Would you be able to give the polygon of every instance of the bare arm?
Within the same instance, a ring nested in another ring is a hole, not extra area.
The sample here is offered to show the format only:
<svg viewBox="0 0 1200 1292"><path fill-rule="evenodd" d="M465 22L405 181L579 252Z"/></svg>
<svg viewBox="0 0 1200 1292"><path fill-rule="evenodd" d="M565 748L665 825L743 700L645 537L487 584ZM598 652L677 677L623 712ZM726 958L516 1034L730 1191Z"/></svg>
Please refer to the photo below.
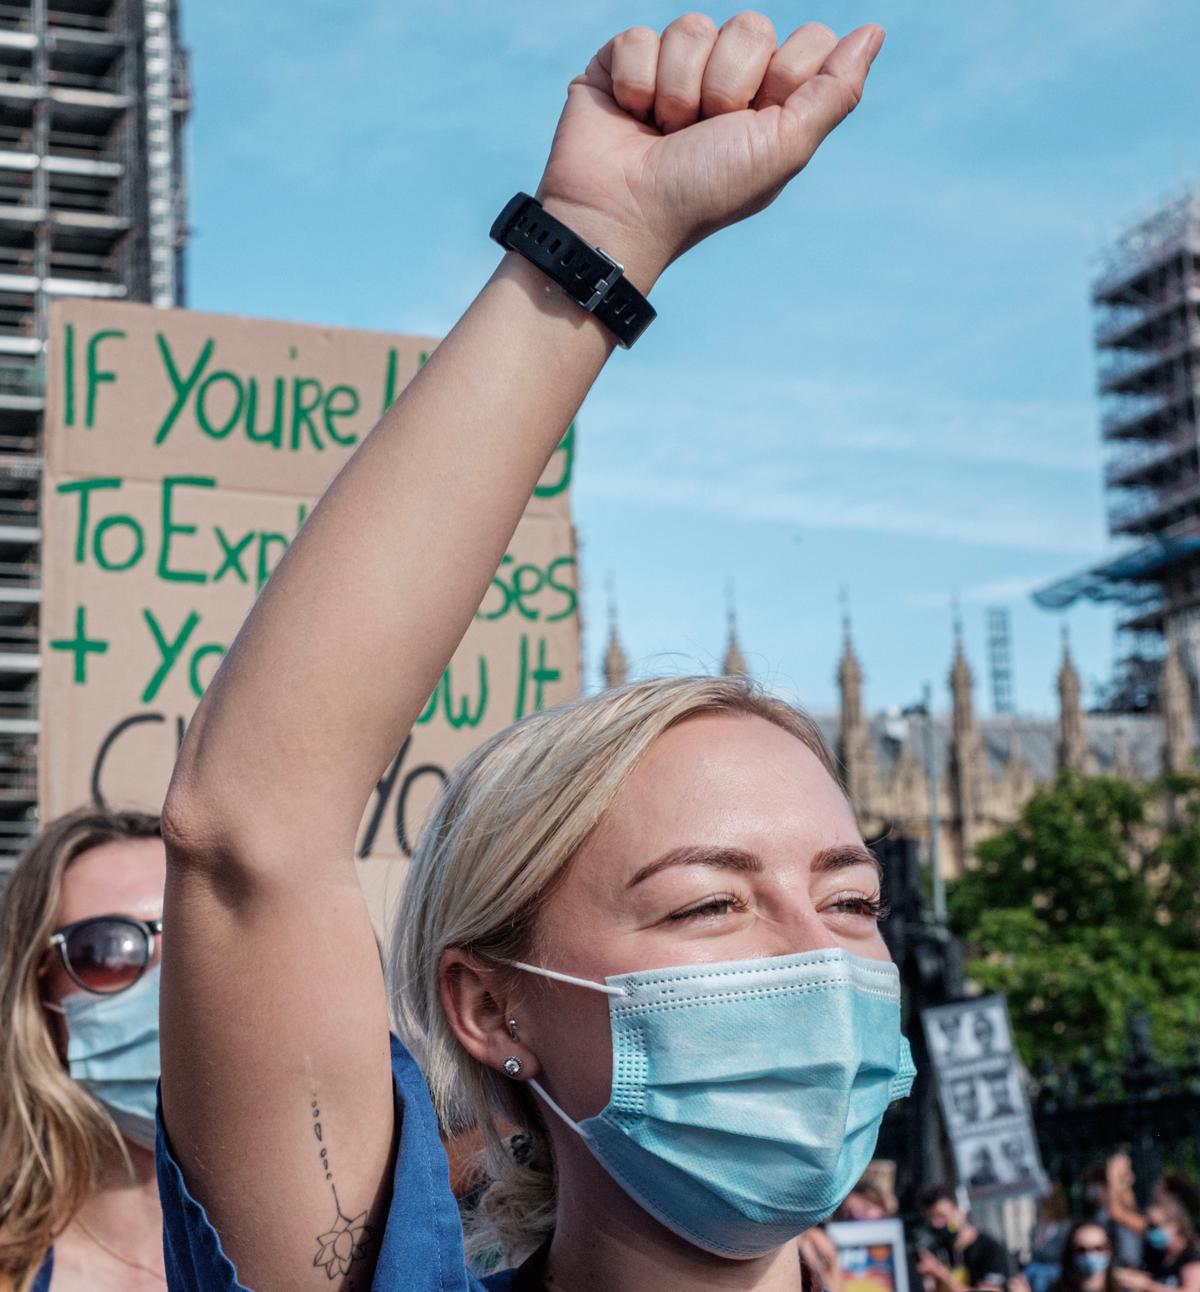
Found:
<svg viewBox="0 0 1200 1292"><path fill-rule="evenodd" d="M1132 1163L1125 1153L1111 1155L1106 1164L1106 1177L1109 1214L1115 1222L1139 1234L1144 1234L1148 1226L1137 1205L1133 1189L1134 1181Z"/></svg>
<svg viewBox="0 0 1200 1292"><path fill-rule="evenodd" d="M1115 1271L1117 1284L1131 1292L1200 1292L1200 1261L1185 1264L1180 1273L1180 1283L1178 1287L1158 1282L1149 1274L1143 1271L1124 1268Z"/></svg>
<svg viewBox="0 0 1200 1292"><path fill-rule="evenodd" d="M163 1099L167 1130L177 1157L247 1286L291 1289L368 1287L387 1202L394 1135L387 1010L376 948L353 862L355 831L373 786L413 722L472 618L544 465L612 348L608 334L529 265L510 254L436 353L332 485L268 585L192 721L163 814L169 854L163 987ZM826 30L808 27L778 50L768 24L752 15L721 31L630 32L609 43L572 87L541 187L546 207L623 262L634 284L647 292L667 262L707 234L766 205L856 102L881 33L866 28L838 44ZM361 1251L339 1283L314 1264L322 1235L352 1225ZM665 122L690 97L698 124Z"/></svg>

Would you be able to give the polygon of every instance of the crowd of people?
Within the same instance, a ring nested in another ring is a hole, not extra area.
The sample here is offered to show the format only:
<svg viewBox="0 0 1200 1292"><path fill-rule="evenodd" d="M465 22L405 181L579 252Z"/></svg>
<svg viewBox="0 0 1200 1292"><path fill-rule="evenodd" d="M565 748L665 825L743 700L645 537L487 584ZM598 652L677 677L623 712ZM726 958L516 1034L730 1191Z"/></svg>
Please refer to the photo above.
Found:
<svg viewBox="0 0 1200 1292"><path fill-rule="evenodd" d="M1116 1154L1093 1168L1081 1179L1085 1201L1082 1215L1072 1215L1065 1188L1057 1181L1038 1199L1037 1217L1023 1252L1013 1252L1000 1239L976 1226L958 1191L944 1185L927 1188L919 1199L919 1218L906 1245L908 1287L916 1292L961 1292L965 1289L988 1289L992 1292L1165 1292L1169 1289L1200 1292L1200 1242L1197 1235L1200 1191L1187 1177L1172 1172L1161 1175L1144 1210L1136 1203L1132 1165L1126 1154ZM899 1213L896 1199L868 1178L856 1185L831 1218L835 1222L867 1222L893 1218ZM829 1292L843 1292L846 1281L836 1246L820 1226L804 1235L803 1252Z"/></svg>

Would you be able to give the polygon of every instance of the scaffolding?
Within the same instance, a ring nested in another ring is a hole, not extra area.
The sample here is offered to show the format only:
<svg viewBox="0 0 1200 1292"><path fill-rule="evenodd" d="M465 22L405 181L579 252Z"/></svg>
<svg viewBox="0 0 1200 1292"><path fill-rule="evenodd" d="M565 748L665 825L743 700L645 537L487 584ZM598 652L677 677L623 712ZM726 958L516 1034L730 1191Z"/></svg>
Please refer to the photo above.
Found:
<svg viewBox="0 0 1200 1292"><path fill-rule="evenodd" d="M36 828L36 779L40 528L38 516L45 358L49 302L56 297L139 300L167 306L182 302L182 269L187 227L182 145L190 98L187 61L178 36L176 0L0 0L0 877Z"/></svg>
<svg viewBox="0 0 1200 1292"><path fill-rule="evenodd" d="M1104 267L1091 288L1097 316L1094 338L1098 351L1102 438L1108 450L1105 473L1109 533L1127 546L1116 558L1038 590L1034 599L1043 607L1062 609L1080 597L1116 603L1123 658L1118 668L1138 677L1139 698L1131 707L1144 707L1146 668L1161 656L1167 634L1194 641L1200 631L1200 222L1200 191L1190 189L1123 233L1106 252ZM1122 707L1122 687L1118 677L1112 703Z"/></svg>
<svg viewBox="0 0 1200 1292"><path fill-rule="evenodd" d="M987 611L988 653L993 712L998 715L1014 714L1015 706L1011 656L1011 618L1007 607L991 606Z"/></svg>

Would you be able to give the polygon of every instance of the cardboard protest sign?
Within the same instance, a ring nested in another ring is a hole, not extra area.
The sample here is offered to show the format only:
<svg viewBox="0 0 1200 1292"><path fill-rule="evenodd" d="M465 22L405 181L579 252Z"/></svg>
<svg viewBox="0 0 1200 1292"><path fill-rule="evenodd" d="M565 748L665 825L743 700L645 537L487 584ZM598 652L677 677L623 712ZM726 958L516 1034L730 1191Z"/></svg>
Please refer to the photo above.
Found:
<svg viewBox="0 0 1200 1292"><path fill-rule="evenodd" d="M1040 1195L1047 1185L1012 1035L1007 1003L1003 995L989 995L926 1009L920 1014L927 1044L937 1075L939 1097L944 1123L954 1154L960 1183L966 1186L971 1202L992 1201L1029 1194Z"/></svg>
<svg viewBox="0 0 1200 1292"><path fill-rule="evenodd" d="M328 483L432 350L433 340L244 319L128 304L60 300L51 314L43 492L39 806L42 821L88 802L158 810L188 720L257 595ZM575 448L572 428L552 459L468 633L369 805L359 835L360 870L376 922L380 923L427 806L452 767L479 741L525 714L575 696L580 681L575 548L567 497Z"/></svg>

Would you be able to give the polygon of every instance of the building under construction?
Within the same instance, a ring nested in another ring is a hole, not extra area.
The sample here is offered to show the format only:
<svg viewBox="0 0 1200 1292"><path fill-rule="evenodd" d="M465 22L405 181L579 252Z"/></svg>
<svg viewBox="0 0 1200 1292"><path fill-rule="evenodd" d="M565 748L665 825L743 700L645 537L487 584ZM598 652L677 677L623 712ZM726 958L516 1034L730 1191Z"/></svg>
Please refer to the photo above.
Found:
<svg viewBox="0 0 1200 1292"><path fill-rule="evenodd" d="M1045 608L1063 609L1080 598L1117 604L1122 656L1106 707L1138 709L1154 705L1157 675L1168 641L1176 642L1184 664L1194 676L1200 630L1200 192L1192 190L1126 231L1108 251L1103 271L1093 285L1092 298L1097 311L1095 339L1100 358L1101 435L1109 451L1105 470L1109 534L1127 545L1116 557L1038 591L1034 599Z"/></svg>
<svg viewBox="0 0 1200 1292"><path fill-rule="evenodd" d="M48 306L55 296L134 300L169 306L182 302L186 217L182 133L189 106L187 64L179 42L176 0L0 0L0 875L36 827L39 546L38 502Z"/></svg>

